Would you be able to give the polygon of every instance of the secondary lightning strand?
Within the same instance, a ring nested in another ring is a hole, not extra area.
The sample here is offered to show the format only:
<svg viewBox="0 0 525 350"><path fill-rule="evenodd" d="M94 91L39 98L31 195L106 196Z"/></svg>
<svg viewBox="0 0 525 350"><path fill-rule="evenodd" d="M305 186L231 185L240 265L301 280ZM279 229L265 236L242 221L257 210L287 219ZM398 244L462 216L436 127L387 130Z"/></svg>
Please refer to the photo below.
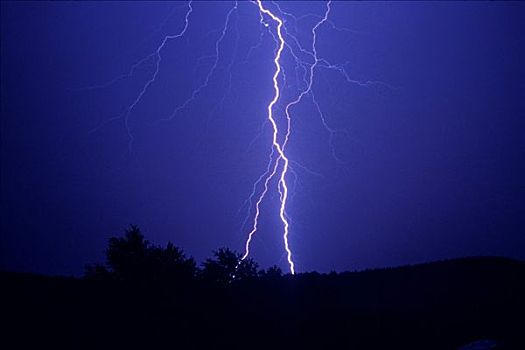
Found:
<svg viewBox="0 0 525 350"><path fill-rule="evenodd" d="M251 209L253 205L253 200L256 194L259 184L271 173L271 169L273 162L274 149L275 148L271 147L271 151L268 162L266 172L262 173L255 183L253 184L252 191L250 195L239 209L239 214L243 208L247 207L248 211L243 221L241 226L241 230L244 230L246 224L248 220L251 216Z"/></svg>
<svg viewBox="0 0 525 350"><path fill-rule="evenodd" d="M319 57L317 50L317 34L319 28L326 23L330 23L329 17L332 1L328 1L323 16L311 15L320 19L311 29L312 41L312 46L310 50L303 48L296 36L292 34L284 27L284 31L294 45L297 49L298 53L294 53L294 48L289 42L284 42L296 64L296 67L301 67L303 71L302 81L305 86L295 99L287 104L284 109L287 120L288 127L283 147L284 149L288 141L291 130L291 108L302 102L304 97L308 95L311 99L320 118L323 126L329 134L328 143L333 158L340 164L345 163L337 156L333 142L336 134L344 131L336 130L330 127L314 95L313 86L316 68L320 67L335 70L342 74L348 82L357 84L361 86L369 86L371 82L365 83L351 79L342 65L336 65L329 63L326 59ZM277 5L278 10L283 14L292 18L296 24L298 19L290 13L285 12ZM307 56L314 63L309 63L299 58L299 53Z"/></svg>
<svg viewBox="0 0 525 350"><path fill-rule="evenodd" d="M192 102L193 102L199 93L208 86L211 78L217 68L219 62L220 56L220 52L219 48L221 43L225 37L228 30L230 19L233 12L237 10L238 6L238 1L235 2L234 6L227 12L226 18L221 34L215 44L215 55L213 56L215 59L213 64L211 68L208 72L203 83L193 90L189 98L180 105L175 108L172 113L167 117L160 120L165 121L169 121L176 117L179 112L184 109Z"/></svg>
<svg viewBox="0 0 525 350"><path fill-rule="evenodd" d="M129 152L131 153L134 137L129 126L129 119L132 111L140 101L150 86L156 81L160 68L160 63L162 59L161 52L168 40L182 37L186 32L189 25L189 18L193 10L192 4L193 0L190 0L187 5L187 11L185 14L184 26L179 33L165 36L156 50L138 61L132 65L128 73L119 76L103 84L96 85L83 88L82 90L88 90L108 87L121 80L132 77L139 67L150 60L154 59L154 63L155 69L152 75L143 86L141 90L131 104L126 107L122 113L105 121L100 125L90 130L90 134L98 130L105 125L116 120L124 118L124 123L129 140L128 145ZM163 23L164 24L171 15L171 12L170 14Z"/></svg>
<svg viewBox="0 0 525 350"><path fill-rule="evenodd" d="M398 88L384 82L376 80L372 80L362 81L351 78L345 67L349 63L339 64L332 64L326 59L319 56L317 49L317 32L321 25L326 24L330 25L333 29L354 32L356 31L345 28L338 28L329 18L332 1L326 2L326 10L322 16L312 14L308 14L300 17L296 17L292 14L284 11L275 3L276 6L281 13L293 19L295 26L302 17L309 16L319 18L319 20L314 26L311 31L312 37L312 44L311 51L302 47L296 36L292 34L284 27L285 33L295 45L300 53L304 54L314 61L313 64L309 64L299 58L290 44L286 43L289 50L297 65L305 69L305 65L309 72L309 78L303 77L303 81L307 87L302 91L296 99L288 104L285 108L285 115L290 119L290 109L301 102L306 95L310 95L313 104L321 120L323 126L329 134L328 143L333 158L341 165L346 163L338 157L335 150L334 141L337 134L346 134L347 130L338 130L331 127L327 121L325 116L316 99L313 88L314 79L316 68L321 68L335 71L341 74L348 83L364 87L381 86L391 90L397 90Z"/></svg>
<svg viewBox="0 0 525 350"><path fill-rule="evenodd" d="M76 88L70 89L73 91L84 91L100 89L108 88L118 82L123 80L128 79L134 76L135 72L147 62L155 56L155 52L153 52L134 63L130 68L127 73L122 74L108 81L102 83ZM148 41L155 35L162 30L168 21L172 18L176 11L178 9L183 6L174 6L168 14L155 31L142 40L142 44ZM137 45L139 46L143 44Z"/></svg>
<svg viewBox="0 0 525 350"><path fill-rule="evenodd" d="M155 64L155 70L152 76L145 84L133 102L128 107L125 112L124 117L125 125L128 135L129 139L128 148L131 153L134 137L129 126L129 118L132 111L142 98L150 86L155 82L159 72L160 68L160 64L162 57L160 53L166 44L168 40L182 37L186 32L189 25L189 17L193 10L192 5L192 0L188 1L188 9L185 16L185 23L182 30L178 33L174 35L166 35L159 46L157 48L154 53L150 54L146 59L149 57L156 57Z"/></svg>
<svg viewBox="0 0 525 350"><path fill-rule="evenodd" d="M327 20L330 10L331 1L327 1L327 9L322 20L317 23L312 29L313 41L313 50L316 60L310 69L310 73L309 84L306 90L301 93L297 99L286 106L285 111L287 122L287 128L281 151L284 164L279 183L279 191L281 198L280 216L285 226L284 239L285 249L287 253L287 259L290 266L291 273L294 274L294 265L291 256L291 252L288 239L289 229L288 231L289 225L286 213L286 203L288 195L288 188L285 179L286 173L288 169L289 161L284 154L284 149L289 139L291 131L291 117L289 111L290 107L300 102L304 95L311 91L311 89L313 82L313 72L317 63L317 54L315 45L316 43L316 34L317 28ZM279 29L278 33L284 44L284 39L282 39L282 34ZM282 27L282 22L280 22L280 23Z"/></svg>
<svg viewBox="0 0 525 350"><path fill-rule="evenodd" d="M295 100L287 104L285 108L285 112L287 120L288 126L287 132L283 146L284 147L288 141L291 130L290 127L291 119L290 112L290 108L297 104L301 102L304 96L310 93L312 89L314 78L314 73L315 69L320 61L317 54L316 44L317 38L317 30L323 23L327 21L331 9L330 5L332 1L328 1L326 7L326 11L323 18L313 27L311 31L313 39L312 40L312 47L313 57L315 61L310 67L309 72L309 77L307 86L298 96Z"/></svg>

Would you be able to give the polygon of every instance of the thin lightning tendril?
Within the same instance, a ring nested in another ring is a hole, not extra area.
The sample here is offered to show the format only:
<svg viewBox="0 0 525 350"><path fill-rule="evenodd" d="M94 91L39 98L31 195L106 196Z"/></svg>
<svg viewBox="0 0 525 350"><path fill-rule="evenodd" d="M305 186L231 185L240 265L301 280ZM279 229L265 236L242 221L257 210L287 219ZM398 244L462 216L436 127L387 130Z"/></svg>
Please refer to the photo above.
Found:
<svg viewBox="0 0 525 350"><path fill-rule="evenodd" d="M134 138L129 126L129 118L132 111L135 107L140 101L148 89L155 81L158 75L160 69L160 65L162 58L160 53L166 44L168 40L182 37L186 32L189 25L189 17L193 11L192 4L192 0L188 1L188 10L185 16L185 23L183 29L178 33L174 35L166 35L154 53L145 58L146 60L150 57L156 57L155 64L155 70L153 74L149 80L145 84L140 92L132 103L127 109L124 116L125 124L129 139L128 149L131 153ZM144 62L144 60L137 62L138 65Z"/></svg>
<svg viewBox="0 0 525 350"><path fill-rule="evenodd" d="M228 11L224 25L221 34L215 44L215 49L214 62L211 68L205 78L204 82L200 85L193 91L188 99L183 103L175 108L171 114L171 115L160 120L165 121L169 121L175 118L179 112L187 107L190 103L194 101L197 96L204 88L208 87L210 80L212 76L216 70L219 62L220 56L220 52L219 48L221 43L225 37L228 29L228 27L232 13L237 10L238 6L238 1L235 1L234 6Z"/></svg>

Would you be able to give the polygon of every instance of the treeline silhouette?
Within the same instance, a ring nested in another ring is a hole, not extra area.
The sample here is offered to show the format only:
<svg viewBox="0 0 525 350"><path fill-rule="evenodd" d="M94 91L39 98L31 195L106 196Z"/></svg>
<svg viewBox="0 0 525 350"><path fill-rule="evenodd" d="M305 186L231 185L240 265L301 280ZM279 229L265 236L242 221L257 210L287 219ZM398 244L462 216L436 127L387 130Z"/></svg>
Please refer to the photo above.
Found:
<svg viewBox="0 0 525 350"><path fill-rule="evenodd" d="M166 248L154 245L146 240L138 227L132 225L125 233L125 237L113 237L109 239L109 243L106 253L106 264L87 265L85 277L89 279L107 280L111 279L132 282L163 283L189 283L196 280L211 283L226 285L235 281L244 281L259 278L277 278L283 276L280 267L274 266L267 269L258 270L258 264L250 258L241 259L242 255L227 248L221 248L213 252L213 257L205 260L200 269L192 257L187 257L183 250L168 242Z"/></svg>
<svg viewBox="0 0 525 350"><path fill-rule="evenodd" d="M464 258L417 265L357 272L283 274L279 268L260 269L250 258L240 262L240 254L225 248L216 251L199 266L180 249L169 243L162 248L147 241L137 227L132 226L120 237L110 238L106 253L106 263L87 266L84 278L52 277L6 272L0 273L1 290L2 344L15 344L1 348L131 349L341 349L525 349L525 262L497 257Z"/></svg>

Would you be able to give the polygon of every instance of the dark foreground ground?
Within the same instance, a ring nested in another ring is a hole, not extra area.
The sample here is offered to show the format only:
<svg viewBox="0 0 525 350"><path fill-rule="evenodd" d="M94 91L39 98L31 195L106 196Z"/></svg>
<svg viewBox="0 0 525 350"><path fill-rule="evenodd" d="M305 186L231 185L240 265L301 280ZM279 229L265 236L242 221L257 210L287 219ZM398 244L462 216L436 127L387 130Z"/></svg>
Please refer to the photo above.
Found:
<svg viewBox="0 0 525 350"><path fill-rule="evenodd" d="M0 273L1 297L1 349L29 348L114 349L334 349L458 349L472 342L480 341L467 349L525 349L525 262L499 258L469 258L413 266L360 272L322 275L316 273L231 284L225 287L207 285L197 282L185 285L148 285L51 277L4 272Z"/></svg>

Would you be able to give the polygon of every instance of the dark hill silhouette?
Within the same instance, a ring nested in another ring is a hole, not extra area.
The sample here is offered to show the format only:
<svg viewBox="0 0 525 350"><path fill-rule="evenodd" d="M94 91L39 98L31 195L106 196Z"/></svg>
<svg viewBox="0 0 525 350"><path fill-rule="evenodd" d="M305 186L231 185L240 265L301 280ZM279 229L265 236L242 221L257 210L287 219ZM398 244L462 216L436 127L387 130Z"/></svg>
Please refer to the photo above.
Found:
<svg viewBox="0 0 525 350"><path fill-rule="evenodd" d="M31 346L97 349L102 348L127 349L131 348L210 349L328 349L458 349L477 340L480 349L525 349L525 262L498 257L480 257L456 259L410 266L354 272L320 274L315 272L283 276L276 267L259 273L254 262L244 267L242 279L235 275L237 270L231 269L236 253L223 249L205 262L202 270L195 269L194 261L172 245L165 248L156 247L139 238L132 254L124 254L136 271L120 266L125 272L122 276L109 265L97 265L88 269L86 279L50 277L19 273L1 272L2 297L3 341L17 341L16 349ZM141 264L136 265L135 253L143 259ZM114 247L128 243L114 240Z"/></svg>

